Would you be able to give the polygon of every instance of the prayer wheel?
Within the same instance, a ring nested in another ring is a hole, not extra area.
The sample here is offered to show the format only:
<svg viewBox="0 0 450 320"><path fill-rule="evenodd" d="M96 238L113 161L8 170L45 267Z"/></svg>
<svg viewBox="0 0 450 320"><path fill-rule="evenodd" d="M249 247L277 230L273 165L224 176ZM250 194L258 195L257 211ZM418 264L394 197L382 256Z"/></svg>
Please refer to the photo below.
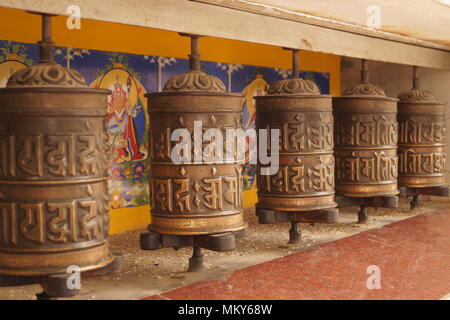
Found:
<svg viewBox="0 0 450 320"><path fill-rule="evenodd" d="M293 229L296 229L296 221L309 222L304 219L306 213L310 212L331 210L335 213L334 188L333 126L332 103L331 96L320 94L320 90L313 81L299 78L298 65L298 50L293 50L293 78L274 82L270 87L267 95L255 97L256 101L256 127L259 134L259 138L268 140L267 150L262 150L260 140L259 159L257 172L258 192L257 214L260 218L260 222L267 219L262 217L273 211L279 216L284 214L287 220L293 222ZM261 152L277 153L270 144L276 131L280 137L275 142L278 146L278 153L274 155L279 158L278 168L272 173L261 171L274 163L262 164L261 159ZM267 130L267 139L261 136L261 130Z"/></svg>
<svg viewBox="0 0 450 320"><path fill-rule="evenodd" d="M270 130L279 130L279 171L273 175L261 175L261 169L265 167L259 163L258 174L258 207L284 211L311 211L335 207L334 196L333 126L331 96L321 95L319 89L315 83L309 80L300 79L297 72L297 77L276 82L271 85L266 96L256 96L256 123L257 131L266 129L270 140Z"/></svg>
<svg viewBox="0 0 450 320"><path fill-rule="evenodd" d="M437 101L431 92L419 89L418 67L414 67L413 86L411 90L402 93L398 96L399 100L398 109L399 135L398 151L399 161L399 175L398 180L400 186L412 188L418 188L439 187L445 185L445 177L444 172L446 156L445 151L445 104Z"/></svg>
<svg viewBox="0 0 450 320"><path fill-rule="evenodd" d="M381 88L368 82L367 60L362 60L361 82L354 87L344 91L343 96L334 98L333 103L335 123L336 193L351 198L388 197L396 196L399 192L397 188L398 165L397 150L398 133L397 116L397 99L387 97Z"/></svg>
<svg viewBox="0 0 450 320"><path fill-rule="evenodd" d="M241 174L243 158L238 159L235 152L230 159L224 159L226 143L222 143L226 136L226 129L232 130L241 128L241 114L243 106L243 98L241 94L227 93L224 84L217 78L200 71L200 62L197 57L198 37L192 36L191 68L189 72L175 76L167 82L162 92L147 94L150 123L149 139L151 147L150 157L151 169L150 185L151 195L151 220L150 231L163 234L180 235L199 235L238 231L247 226L243 220L242 199L243 179ZM185 144L186 149L179 162L172 158L172 152L178 143ZM181 138L171 139L176 131L181 132Z"/></svg>
<svg viewBox="0 0 450 320"><path fill-rule="evenodd" d="M78 72L55 64L52 53L53 45L51 38L51 16L44 14L42 18L43 26L43 40L39 42L41 63L18 71L10 77L6 88L0 89L0 274L19 276L42 276L67 273L68 266L78 266L81 272L102 268L113 261L108 242L109 216L109 203L107 179L107 129L105 120L109 90L87 88L83 78Z"/></svg>

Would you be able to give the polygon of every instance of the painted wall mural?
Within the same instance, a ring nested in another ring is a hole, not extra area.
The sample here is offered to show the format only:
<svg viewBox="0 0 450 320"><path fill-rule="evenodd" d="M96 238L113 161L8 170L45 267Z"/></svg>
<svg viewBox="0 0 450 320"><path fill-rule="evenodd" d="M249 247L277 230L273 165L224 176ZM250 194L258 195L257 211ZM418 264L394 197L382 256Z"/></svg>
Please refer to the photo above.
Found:
<svg viewBox="0 0 450 320"><path fill-rule="evenodd" d="M149 92L160 92L168 79L177 74L185 72L189 69L189 60L170 57L131 54L65 47L55 47L54 54L56 62L66 67L74 69L81 73L90 87L110 89L112 93L108 99L108 114L110 154L112 160L109 167L110 181L110 191L112 198L112 208L118 208L146 205L149 201L148 177L149 177L147 128L149 122L145 94ZM241 92L245 95L242 124L244 129L253 128L255 124L255 103L254 96L265 94L270 84L290 76L290 70L218 62L202 61L202 70L221 79L229 92ZM4 87L9 76L17 70L38 62L38 48L36 44L27 44L0 40L0 87ZM322 94L329 94L329 73L301 72L299 76L314 81L319 87ZM255 165L247 165L243 171L245 189L255 188Z"/></svg>

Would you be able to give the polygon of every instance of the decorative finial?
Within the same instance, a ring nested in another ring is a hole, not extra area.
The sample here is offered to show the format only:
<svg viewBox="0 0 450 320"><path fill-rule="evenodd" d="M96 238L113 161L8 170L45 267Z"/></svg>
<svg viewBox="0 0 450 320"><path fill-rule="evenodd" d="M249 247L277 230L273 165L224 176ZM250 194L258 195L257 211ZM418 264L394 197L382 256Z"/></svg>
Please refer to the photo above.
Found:
<svg viewBox="0 0 450 320"><path fill-rule="evenodd" d="M283 48L283 49L292 51L292 74L290 79L281 80L274 83L270 86L268 91L268 95L283 95L287 94L310 95L320 95L320 91L317 85L313 81L301 79L299 76L299 55L300 51L299 49Z"/></svg>
<svg viewBox="0 0 450 320"><path fill-rule="evenodd" d="M199 49L199 35L195 35L183 33L179 35L190 37L191 43L191 53L188 55L190 68L189 72L177 75L168 80L163 89L164 92L226 92L225 86L219 78L205 73L201 71L201 65Z"/></svg>
<svg viewBox="0 0 450 320"><path fill-rule="evenodd" d="M69 68L65 68L55 63L53 55L54 42L52 40L52 25L51 20L54 15L43 13L31 12L29 13L42 15L42 40L38 42L40 57L39 59L40 63L27 68L21 69L12 74L7 83L6 87L77 87L87 87L84 78L75 70Z"/></svg>
<svg viewBox="0 0 450 320"><path fill-rule="evenodd" d="M429 91L423 90L420 89L420 83L418 67L413 65L412 89L401 93L398 96L400 102L407 103L438 103L436 99L433 94Z"/></svg>
<svg viewBox="0 0 450 320"><path fill-rule="evenodd" d="M376 85L369 83L369 78L368 61L365 59L361 59L361 78L360 82L353 87L345 90L343 93L344 96L361 96L382 97L386 97L384 90L380 87Z"/></svg>

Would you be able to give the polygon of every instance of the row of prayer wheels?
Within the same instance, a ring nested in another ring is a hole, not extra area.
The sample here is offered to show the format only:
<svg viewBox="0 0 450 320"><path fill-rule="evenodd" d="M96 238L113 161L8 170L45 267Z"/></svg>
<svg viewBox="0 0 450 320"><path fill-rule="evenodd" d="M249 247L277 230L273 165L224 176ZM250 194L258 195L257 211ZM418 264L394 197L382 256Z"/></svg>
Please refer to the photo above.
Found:
<svg viewBox="0 0 450 320"><path fill-rule="evenodd" d="M39 64L16 72L10 78L6 88L0 90L0 274L45 277L42 283L46 296L74 295L74 291L62 289L66 267L75 265L85 272L102 269L114 264L116 256L111 254L108 244L109 204L107 177L107 129L105 120L109 90L87 88L83 78L76 71L56 65L52 57L51 16L44 14ZM262 223L288 221L292 223L291 242L299 241L298 223L309 221L337 222L335 192L348 198L397 197L399 184L413 189L444 186L444 148L445 120L444 105L435 101L430 93L419 89L416 68L413 89L400 95L400 100L386 97L382 89L368 82L367 62L363 60L362 81L339 98L323 95L312 81L299 79L298 50L293 50L293 78L272 83L266 96L256 97L256 127L270 132L268 140L274 142L271 132L278 132L276 152L268 143L268 153L275 152L280 166L273 175L260 174L267 164L258 163L258 194L257 213ZM167 247L194 247L193 255L189 262L189 270L198 270L202 265L201 247L217 251L229 251L235 248L235 238L246 234L242 203L244 157L237 142L224 161L214 157L228 151L226 145L215 144L217 148L203 148L202 137L210 135L210 143L220 134L225 137L228 129L241 129L242 94L228 93L220 79L200 71L198 36L191 36L190 72L174 76L166 83L163 92L148 94L150 156L151 224L148 232L141 235L141 249L151 250ZM173 150L180 146L181 161L175 161ZM184 136L176 129L184 129L190 135Z"/></svg>

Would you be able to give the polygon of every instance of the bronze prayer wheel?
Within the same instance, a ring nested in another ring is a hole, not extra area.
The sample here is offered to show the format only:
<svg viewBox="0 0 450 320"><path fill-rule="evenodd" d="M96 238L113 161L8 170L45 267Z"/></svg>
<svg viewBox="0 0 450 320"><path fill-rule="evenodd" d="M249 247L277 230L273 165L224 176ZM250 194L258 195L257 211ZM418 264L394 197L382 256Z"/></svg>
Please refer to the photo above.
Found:
<svg viewBox="0 0 450 320"><path fill-rule="evenodd" d="M266 128L268 136L268 153L275 152L270 150L271 130L279 130L279 169L274 175L261 175L261 169L268 165L258 162L257 178L258 186L258 199L257 208L277 211L294 212L314 211L335 208L334 193L333 124L331 96L321 95L318 87L314 82L299 78L298 67L298 50L293 50L293 78L278 81L271 85L267 95L255 97L256 101L256 127L258 132Z"/></svg>
<svg viewBox="0 0 450 320"><path fill-rule="evenodd" d="M367 61L363 60L361 73L362 77L361 82L354 87L344 91L343 96L334 98L333 102L335 125L336 193L349 197L365 197L394 196L398 194L397 185L398 168L397 147L398 136L397 113L397 99L387 97L381 88L368 82Z"/></svg>
<svg viewBox="0 0 450 320"><path fill-rule="evenodd" d="M445 185L445 177L444 172L446 156L445 151L445 104L437 101L431 92L419 89L418 67L414 67L413 86L411 90L402 93L398 96L400 100L398 106L399 138L398 152L399 158L399 186L415 188L436 187Z"/></svg>
<svg viewBox="0 0 450 320"><path fill-rule="evenodd" d="M43 40L39 43L41 50L41 63L18 71L10 77L6 88L0 89L0 274L35 276L67 273L67 266L76 265L83 271L101 268L112 261L108 243L109 215L109 202L107 180L107 130L105 120L109 90L88 88L80 74L71 69L64 68L54 63L52 53L53 43L50 38L50 15L43 15Z"/></svg>
<svg viewBox="0 0 450 320"><path fill-rule="evenodd" d="M147 94L150 119L149 139L151 147L150 153L151 222L149 230L161 234L185 236L205 235L239 231L246 227L243 217L242 202L243 179L241 174L243 160L234 151L232 158L216 161L213 154L219 154L218 149L212 148L206 152L208 141L201 138L210 129L217 129L225 139L227 129L240 129L243 98L241 94L227 93L224 84L217 78L200 71L198 48L198 36L191 36L192 52L190 56L190 71L173 77L166 84L162 92ZM171 138L176 129L183 129L190 136L185 139L190 141L188 148L189 160L185 159L181 162L176 162L172 157L172 150L180 142L188 142L177 138L173 142ZM205 154L212 157L204 159Z"/></svg>

